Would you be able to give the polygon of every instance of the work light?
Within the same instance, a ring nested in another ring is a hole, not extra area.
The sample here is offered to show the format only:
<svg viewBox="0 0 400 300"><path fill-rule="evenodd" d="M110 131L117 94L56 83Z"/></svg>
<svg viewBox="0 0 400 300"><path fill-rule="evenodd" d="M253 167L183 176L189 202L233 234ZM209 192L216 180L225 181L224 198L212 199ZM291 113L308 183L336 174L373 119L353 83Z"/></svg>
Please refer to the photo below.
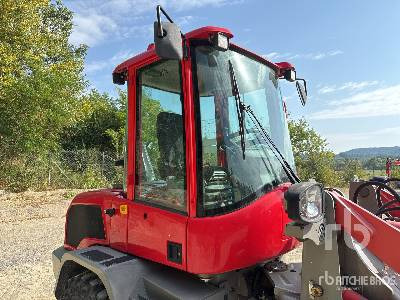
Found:
<svg viewBox="0 0 400 300"><path fill-rule="evenodd" d="M227 36L221 33L217 33L213 35L212 35L210 39L210 40L212 44L217 50L226 51L229 47L229 40Z"/></svg>
<svg viewBox="0 0 400 300"><path fill-rule="evenodd" d="M290 219L300 223L314 223L319 221L323 218L324 214L324 203L323 199L324 195L323 188L321 184L312 182L303 182L292 185L285 193L285 204L286 210Z"/></svg>
<svg viewBox="0 0 400 300"><path fill-rule="evenodd" d="M294 82L296 79L296 74L295 70L291 69L287 70L286 70L284 74L284 78L288 81L290 82Z"/></svg>

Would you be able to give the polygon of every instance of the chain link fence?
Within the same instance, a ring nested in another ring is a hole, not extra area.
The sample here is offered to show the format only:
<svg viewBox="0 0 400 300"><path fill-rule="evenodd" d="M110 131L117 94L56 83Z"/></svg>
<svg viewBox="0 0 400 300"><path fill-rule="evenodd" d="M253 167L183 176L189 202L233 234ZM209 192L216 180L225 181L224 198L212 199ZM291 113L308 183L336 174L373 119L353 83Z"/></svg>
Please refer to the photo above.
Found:
<svg viewBox="0 0 400 300"><path fill-rule="evenodd" d="M123 182L123 167L115 166L115 161L121 158L113 153L103 152L96 149L82 149L72 151L62 150L58 152L45 155L25 157L7 161L0 162L0 189L16 191L22 191L27 189L36 190L43 190L65 188L80 188L84 189L99 188L104 188L116 186L121 186Z"/></svg>

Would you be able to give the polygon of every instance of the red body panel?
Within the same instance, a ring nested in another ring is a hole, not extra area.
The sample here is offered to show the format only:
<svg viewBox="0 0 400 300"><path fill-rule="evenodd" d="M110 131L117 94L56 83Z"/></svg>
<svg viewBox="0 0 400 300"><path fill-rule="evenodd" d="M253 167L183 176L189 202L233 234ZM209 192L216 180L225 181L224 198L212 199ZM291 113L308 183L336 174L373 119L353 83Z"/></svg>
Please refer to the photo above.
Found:
<svg viewBox="0 0 400 300"><path fill-rule="evenodd" d="M207 274L222 273L237 269L244 268L280 255L294 248L296 244L293 239L283 235L284 223L288 220L283 209L283 193L287 190L287 186L282 186L263 196L246 207L225 215L203 218L190 218L188 224L188 272L199 274Z"/></svg>
<svg viewBox="0 0 400 300"><path fill-rule="evenodd" d="M112 203L111 207L115 209L115 215L111 217L107 216L109 220L109 230L108 228L109 236L109 243L111 247L121 251L127 252L127 233L128 215L122 214L121 215L120 208L121 205L127 205L128 203L127 198L117 197L112 198ZM129 213L129 206L128 211Z"/></svg>
<svg viewBox="0 0 400 300"><path fill-rule="evenodd" d="M380 193L382 204L388 203L389 202L395 200L395 197L391 194L385 191L386 190L381 190ZM400 211L398 210L394 210L387 213L394 217L400 217ZM390 207L390 208L394 207L398 207L400 206L400 202L399 204L398 202L394 204L388 207Z"/></svg>
<svg viewBox="0 0 400 300"><path fill-rule="evenodd" d="M228 38L232 38L234 36L233 35L230 30L229 30L225 28L212 26L205 26L207 27L202 27L185 34L186 39L207 39L212 35L216 33L222 33L228 37Z"/></svg>
<svg viewBox="0 0 400 300"><path fill-rule="evenodd" d="M99 190L97 191L85 192L79 194L73 199L67 212L67 216L72 205L82 204L81 205L99 205L102 211L107 208L111 208L113 200L122 198L120 194L122 191L112 190ZM81 242L77 248L84 248L90 246L94 244L101 244L108 245L110 241L109 238L110 221L110 217L103 213L102 215L103 219L105 236L105 240L101 240L93 239L88 238L81 241ZM76 249L72 247L64 242L64 246L68 249ZM66 221L65 228L68 224Z"/></svg>
<svg viewBox="0 0 400 300"><path fill-rule="evenodd" d="M195 119L193 95L192 70L191 60L184 60L182 64L183 92L186 97L184 97L185 134L186 144L186 163L187 185L187 193L186 193L189 217L195 217L196 215L197 184L197 172L196 167L197 163L196 156L196 142Z"/></svg>
<svg viewBox="0 0 400 300"><path fill-rule="evenodd" d="M133 202L130 206L130 211L128 225L128 252L132 253L138 256L181 269L186 270L186 234L187 216L185 216L158 208L153 207L143 204ZM182 244L182 264L173 263L167 260L167 241Z"/></svg>
<svg viewBox="0 0 400 300"><path fill-rule="evenodd" d="M335 215L336 223L341 225L342 229L348 233L359 242L368 248L372 253L398 273L400 273L400 260L397 251L393 251L393 249L400 249L400 230L369 212L358 205L334 192L331 192L335 199ZM363 235L367 232L369 236Z"/></svg>

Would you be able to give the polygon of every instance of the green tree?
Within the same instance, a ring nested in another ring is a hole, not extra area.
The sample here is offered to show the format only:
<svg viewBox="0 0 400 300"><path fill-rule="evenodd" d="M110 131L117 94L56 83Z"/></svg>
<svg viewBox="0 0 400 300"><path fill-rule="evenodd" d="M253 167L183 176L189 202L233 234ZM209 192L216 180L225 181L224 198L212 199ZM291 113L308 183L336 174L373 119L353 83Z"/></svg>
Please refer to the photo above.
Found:
<svg viewBox="0 0 400 300"><path fill-rule="evenodd" d="M118 157L123 157L125 149L125 145L127 140L127 126L126 128L127 120L127 94L125 90L118 89L118 97L116 101L118 110L116 112L116 118L121 126L116 129L112 128L106 129L106 133L111 139L113 147L116 152Z"/></svg>
<svg viewBox="0 0 400 300"><path fill-rule="evenodd" d="M122 142L124 134L126 115L126 93L119 91L119 96L116 100L105 93L101 94L96 90L91 90L88 94L82 97L79 102L76 115L77 122L65 128L61 137L61 144L63 149L71 150L80 149L86 149L95 148L101 151L110 152L121 153Z"/></svg>
<svg viewBox="0 0 400 300"><path fill-rule="evenodd" d="M367 179L367 174L365 170L363 168L360 160L354 159L345 159L345 163L344 166L340 172L341 172L342 179L345 184L347 184L353 180L356 177L360 179Z"/></svg>
<svg viewBox="0 0 400 300"><path fill-rule="evenodd" d="M47 179L48 152L59 148L59 138L63 128L76 121L76 112L77 100L84 90L86 83L82 72L86 50L86 46L74 47L68 41L72 28L72 14L60 1L40 0L0 0L0 109L1 113L0 124L0 185L17 190L28 188L43 187Z"/></svg>
<svg viewBox="0 0 400 300"><path fill-rule="evenodd" d="M44 153L57 148L59 135L63 127L75 121L75 109L78 97L85 87L85 81L82 73L86 46L74 47L68 41L72 28L72 13L59 1L53 2L46 0L1 0L0 5L0 107L1 114L0 123L0 147L3 161L23 155Z"/></svg>
<svg viewBox="0 0 400 300"><path fill-rule="evenodd" d="M331 186L338 186L340 183L340 179L339 175L334 168L334 153L328 149L326 140L319 135L304 119L297 120L289 120L289 129L297 171L299 176L303 180L314 179L318 182Z"/></svg>

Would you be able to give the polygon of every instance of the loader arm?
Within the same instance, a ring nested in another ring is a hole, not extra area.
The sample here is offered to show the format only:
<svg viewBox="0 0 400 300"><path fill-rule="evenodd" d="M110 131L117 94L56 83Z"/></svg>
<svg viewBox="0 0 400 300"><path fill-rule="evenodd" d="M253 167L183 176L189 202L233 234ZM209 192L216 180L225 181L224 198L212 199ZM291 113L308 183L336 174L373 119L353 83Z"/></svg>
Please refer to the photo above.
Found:
<svg viewBox="0 0 400 300"><path fill-rule="evenodd" d="M340 225L342 229L360 243L365 243L366 248L391 268L400 274L400 260L398 252L395 250L400 249L400 229L385 221L353 202L339 195L338 193L332 192L335 202L335 211L336 223ZM362 233L368 233L370 237L365 237Z"/></svg>
<svg viewBox="0 0 400 300"><path fill-rule="evenodd" d="M303 242L300 290L300 299L351 299L353 294L368 299L400 299L400 261L397 250L400 245L400 230L397 222L387 222L355 203L334 191L325 192L324 201L324 218L318 222L308 223L294 221L286 226L286 234L295 237ZM275 293L279 294L284 289L284 285L275 286ZM277 274L272 274L273 281L280 282ZM285 195L287 212L290 198Z"/></svg>

